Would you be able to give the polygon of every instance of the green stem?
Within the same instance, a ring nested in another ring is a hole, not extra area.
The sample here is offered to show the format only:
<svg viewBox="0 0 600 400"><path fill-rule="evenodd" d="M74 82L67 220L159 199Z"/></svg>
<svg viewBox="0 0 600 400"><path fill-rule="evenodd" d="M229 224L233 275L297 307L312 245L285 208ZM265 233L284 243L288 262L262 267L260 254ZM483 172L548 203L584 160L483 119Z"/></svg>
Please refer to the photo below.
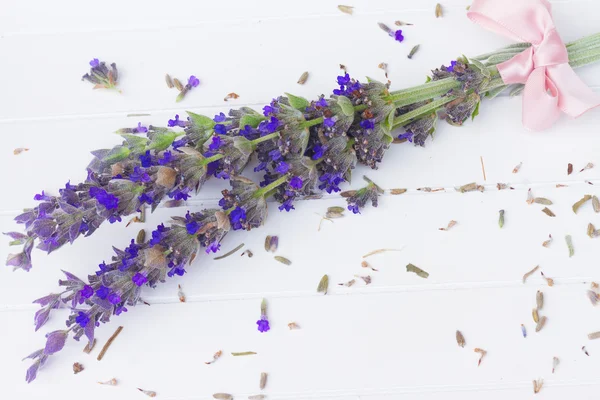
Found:
<svg viewBox="0 0 600 400"><path fill-rule="evenodd" d="M267 193L288 181L288 177L284 175L268 185L254 192L253 197L257 198L263 196Z"/></svg>
<svg viewBox="0 0 600 400"><path fill-rule="evenodd" d="M324 118L323 117L319 117L312 120L309 120L302 123L302 126L305 128L309 128L309 127L323 123Z"/></svg>
<svg viewBox="0 0 600 400"><path fill-rule="evenodd" d="M216 154L212 156L207 158L205 158L203 159L200 164L202 165L206 165L210 163L218 160L223 158L225 156L222 154Z"/></svg>
<svg viewBox="0 0 600 400"><path fill-rule="evenodd" d="M280 136L279 132L275 132L258 138L251 141L252 144L254 148L260 143L276 138L277 138Z"/></svg>
<svg viewBox="0 0 600 400"><path fill-rule="evenodd" d="M393 125L394 129L398 127L403 126L411 120L416 119L425 115L430 114L438 110L442 106L448 103L457 98L457 96L448 96L433 101L422 106L414 110L404 114L395 119Z"/></svg>

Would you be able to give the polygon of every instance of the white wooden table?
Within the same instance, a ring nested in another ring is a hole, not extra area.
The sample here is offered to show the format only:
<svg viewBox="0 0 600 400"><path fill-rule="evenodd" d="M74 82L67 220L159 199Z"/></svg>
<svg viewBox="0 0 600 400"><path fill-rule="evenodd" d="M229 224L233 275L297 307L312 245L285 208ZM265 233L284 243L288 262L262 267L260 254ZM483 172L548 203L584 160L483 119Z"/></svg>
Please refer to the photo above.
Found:
<svg viewBox="0 0 600 400"><path fill-rule="evenodd" d="M28 273L0 268L0 399L145 399L136 387L157 391L160 399L208 399L216 392L233 393L238 400L257 393L260 371L269 372L266 394L272 399L329 399L344 400L530 398L533 379L544 378L541 399L594 399L600 389L600 342L588 341L587 334L600 329L600 317L585 295L591 281L600 280L598 240L585 236L588 222L600 226L600 218L587 203L575 216L570 206L585 194L599 193L600 167L578 173L588 161L600 165L599 110L572 122L564 118L546 133L527 133L520 124L521 100L504 97L483 104L478 119L460 129L441 124L433 142L423 149L406 144L390 148L379 171L356 168L354 186L359 187L363 173L385 188L408 187L406 195L381 197L380 206L318 227L320 216L328 206L344 204L337 195L297 203L295 212L279 213L274 203L266 225L255 232L229 234L222 246L225 252L242 242L255 253L252 259L235 255L220 261L200 256L186 274L142 295L151 306L138 306L96 331L101 346L119 324L125 328L101 362L81 352L83 344L70 341L62 353L52 358L32 385L23 381L27 364L19 359L44 344L43 333L62 327L68 310L60 310L40 332L33 332L34 299L56 290L62 268L84 277L111 256L111 245L125 246L142 226L150 230L166 217L215 205L226 182L213 180L185 208L157 210L144 225L104 225L95 235L48 256L36 251L34 269ZM332 0L195 2L182 0L163 2L105 0L94 4L71 0L37 1L3 0L0 13L0 88L1 171L0 225L3 232L16 229L11 219L43 189L53 193L68 180L84 180L90 150L118 144L114 130L141 122L160 125L185 109L208 115L244 105L259 108L284 91L311 98L332 91L341 62L354 77L385 80L377 64L387 62L393 89L421 83L428 71L461 55L477 55L509 43L471 23L465 17L466 0L444 0L444 18L434 18L435 0L351 0L355 15L342 14ZM556 24L566 42L598 31L598 1L553 1ZM79 79L91 57L118 63L123 94L95 90ZM175 92L166 88L163 77L166 72L182 78L194 73L202 82L182 103L174 103ZM361 268L362 255L378 248L400 248L404 250L371 256L373 284L347 288L335 285L367 271ZM377 27L377 21L393 25L395 19L415 23L404 30L406 41L398 44ZM537 290L545 292L546 327L537 334L531 316ZM291 267L278 264L262 247L266 234L280 235L279 253L293 261ZM552 199L556 219L544 215L541 206L525 203L529 187L535 195ZM268 300L272 331L261 335L256 328L262 297ZM600 88L600 65L578 71L589 85ZM557 284L549 288L538 272L523 285L521 276L537 264ZM459 194L452 188L475 181L486 186L486 192ZM325 272L333 283L327 297L316 293L316 286ZM426 280L404 270L409 261L431 273ZM576 254L570 259L564 237L572 234ZM458 328L466 335L466 348L458 347L454 338ZM489 351L479 368L475 346ZM218 349L225 355L213 365L204 365ZM118 387L97 386L96 382L118 378ZM303 70L311 73L305 86L295 84ZM231 351L257 351L252 357L232 357ZM505 228L498 228L498 210L506 210ZM516 190L496 191L497 182L510 183ZM411 61L405 56L416 43L422 47ZM177 285L181 283L188 302L178 302ZM415 189L428 186L447 190L425 194ZM459 222L450 232L438 231L452 219ZM0 259L10 252L5 239L0 241ZM222 98L233 90L241 98L227 103ZM74 376L72 363L81 362L86 370ZM548 249L541 246L550 233L556 239ZM290 331L286 325L294 320L303 329ZM16 147L28 147L31 151L13 156ZM551 373L553 356L561 361L555 373ZM479 156L484 159L487 179L484 183ZM130 113L150 113L150 117L126 117ZM567 177L567 163L575 165L575 172ZM525 324L529 336L522 338L520 324ZM520 162L524 163L518 175L511 170Z"/></svg>

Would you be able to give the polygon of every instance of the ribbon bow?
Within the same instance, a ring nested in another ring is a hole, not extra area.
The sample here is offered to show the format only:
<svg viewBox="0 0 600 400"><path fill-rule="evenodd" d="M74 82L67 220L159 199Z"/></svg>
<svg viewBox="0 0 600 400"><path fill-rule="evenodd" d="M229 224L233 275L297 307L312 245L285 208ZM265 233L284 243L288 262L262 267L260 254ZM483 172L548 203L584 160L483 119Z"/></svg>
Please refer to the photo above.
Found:
<svg viewBox="0 0 600 400"><path fill-rule="evenodd" d="M505 0L474 0L467 15L473 21L490 30L518 41L531 43L532 46L507 61L496 65L505 84L525 83L523 95L523 125L530 130L542 130L551 126L559 117L561 111L572 117L577 117L600 104L600 98L588 87L581 80L570 66L566 46L556 31L552 17L550 4L545 0L521 0L509 2Z"/></svg>

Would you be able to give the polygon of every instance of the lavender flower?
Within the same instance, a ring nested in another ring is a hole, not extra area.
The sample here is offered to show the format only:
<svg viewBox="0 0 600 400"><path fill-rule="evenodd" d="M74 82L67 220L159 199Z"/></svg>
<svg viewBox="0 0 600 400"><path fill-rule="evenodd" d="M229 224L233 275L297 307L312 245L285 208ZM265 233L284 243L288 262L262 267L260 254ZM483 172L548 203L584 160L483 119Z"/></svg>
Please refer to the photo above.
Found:
<svg viewBox="0 0 600 400"><path fill-rule="evenodd" d="M86 80L94 84L94 89L104 88L107 89L115 89L118 83L118 71L115 63L110 64L110 68L107 67L105 62L100 62L96 57L88 63L91 67L90 72L83 75L82 80Z"/></svg>
<svg viewBox="0 0 600 400"><path fill-rule="evenodd" d="M360 213L360 209L364 207L369 200L370 200L373 206L377 208L378 202L378 196L384 192L383 190L368 178L363 175L363 179L368 182L367 186L360 189L342 193L342 196L347 197L348 209L349 210L356 214Z"/></svg>
<svg viewBox="0 0 600 400"><path fill-rule="evenodd" d="M270 327L269 322L267 316L267 306L266 301L264 298L261 303L261 315L260 319L256 322L259 332L264 333L270 330Z"/></svg>
<svg viewBox="0 0 600 400"><path fill-rule="evenodd" d="M183 88L178 95L175 102L179 102L184 99L186 95L192 88L197 87L200 83L199 79L195 76L191 75L188 79L187 83Z"/></svg>
<svg viewBox="0 0 600 400"><path fill-rule="evenodd" d="M402 30L396 30L393 35L395 40L399 42L402 42L404 39L404 37L402 33Z"/></svg>

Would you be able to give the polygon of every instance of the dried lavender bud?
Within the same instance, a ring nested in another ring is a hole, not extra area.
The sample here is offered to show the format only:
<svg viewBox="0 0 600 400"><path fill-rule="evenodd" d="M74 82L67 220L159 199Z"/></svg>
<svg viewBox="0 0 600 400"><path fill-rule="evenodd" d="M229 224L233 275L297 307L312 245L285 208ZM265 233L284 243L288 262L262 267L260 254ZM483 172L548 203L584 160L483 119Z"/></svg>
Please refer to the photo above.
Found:
<svg viewBox="0 0 600 400"><path fill-rule="evenodd" d="M290 322L289 324L288 322L288 327L290 330L299 329L300 329L300 326L295 322Z"/></svg>
<svg viewBox="0 0 600 400"><path fill-rule="evenodd" d="M405 22L398 20L396 22L395 20L395 25L399 26L403 26L405 25L410 26L414 25L413 24Z"/></svg>
<svg viewBox="0 0 600 400"><path fill-rule="evenodd" d="M274 259L279 262L283 264L288 265L288 266L292 264L292 262L288 259L284 257L280 256L274 256Z"/></svg>
<svg viewBox="0 0 600 400"><path fill-rule="evenodd" d="M304 71L298 80L297 83L301 85L303 85L307 80L309 76L309 74L306 70L305 73Z"/></svg>
<svg viewBox="0 0 600 400"><path fill-rule="evenodd" d="M73 365L73 370L74 374L77 374L83 371L84 369L83 365L77 362L76 361Z"/></svg>
<svg viewBox="0 0 600 400"><path fill-rule="evenodd" d="M173 83L176 89L181 92L182 91L184 90L184 86L179 79L175 78L173 79Z"/></svg>
<svg viewBox="0 0 600 400"><path fill-rule="evenodd" d="M521 325L521 329L523 337L526 338L527 336L527 332L525 327L522 323Z"/></svg>
<svg viewBox="0 0 600 400"><path fill-rule="evenodd" d="M89 62L91 67L90 72L83 75L82 79L94 84L94 89L104 88L105 89L116 89L118 82L118 71L115 63L110 64L110 68L106 66L106 62L101 62L95 58Z"/></svg>
<svg viewBox="0 0 600 400"><path fill-rule="evenodd" d="M503 210L499 210L499 219L498 224L500 228L503 228L505 220L504 217L505 211Z"/></svg>
<svg viewBox="0 0 600 400"><path fill-rule="evenodd" d="M550 217L554 217L556 216L549 208L545 207L542 211L543 212Z"/></svg>
<svg viewBox="0 0 600 400"><path fill-rule="evenodd" d="M420 45L418 44L411 49L411 50L407 56L408 59L412 59L412 58L416 53L419 49Z"/></svg>
<svg viewBox="0 0 600 400"><path fill-rule="evenodd" d="M260 379L259 388L262 390L266 387L267 379L268 376L266 372L262 372L261 375Z"/></svg>
<svg viewBox="0 0 600 400"><path fill-rule="evenodd" d="M543 308L543 294L542 292L538 290L536 294L536 301L537 309L540 310Z"/></svg>
<svg viewBox="0 0 600 400"><path fill-rule="evenodd" d="M138 390L149 397L153 398L156 397L157 393L154 391L146 390L139 388L137 388Z"/></svg>
<svg viewBox="0 0 600 400"><path fill-rule="evenodd" d="M317 292L320 293L327 294L328 289L329 281L328 275L324 275L321 279L319 283L317 288Z"/></svg>
<svg viewBox="0 0 600 400"><path fill-rule="evenodd" d="M422 278L428 278L429 275L430 274L425 271L419 268L414 265L409 263L406 267L407 272L412 272Z"/></svg>
<svg viewBox="0 0 600 400"><path fill-rule="evenodd" d="M104 382L98 382L98 384L104 385L115 386L119 383L118 382L116 378L113 378L109 380Z"/></svg>
<svg viewBox="0 0 600 400"><path fill-rule="evenodd" d="M557 366L559 365L560 361L557 357L553 357L552 373L554 373Z"/></svg>
<svg viewBox="0 0 600 400"><path fill-rule="evenodd" d="M542 271L541 273L542 277L547 281L548 286L552 287L554 284L554 280L551 278L546 277Z"/></svg>
<svg viewBox="0 0 600 400"><path fill-rule="evenodd" d="M399 195L405 193L406 193L407 189L391 189L389 190L390 194L395 195Z"/></svg>
<svg viewBox="0 0 600 400"><path fill-rule="evenodd" d="M455 190L461 192L459 193L464 193L474 191L478 191L482 192L485 190L484 186L478 184L474 182L455 188Z"/></svg>
<svg viewBox="0 0 600 400"><path fill-rule="evenodd" d="M600 331L596 332L595 332L588 334L588 339L593 340L600 338Z"/></svg>
<svg viewBox="0 0 600 400"><path fill-rule="evenodd" d="M567 174L570 175L573 171L573 166L570 162L568 165L567 172Z"/></svg>
<svg viewBox="0 0 600 400"><path fill-rule="evenodd" d="M545 316L541 316L540 318L539 316L539 320L537 323L535 331L538 332L543 328L547 320L547 317Z"/></svg>
<svg viewBox="0 0 600 400"><path fill-rule="evenodd" d="M600 301L600 295L595 292L591 290L589 290L586 292L589 299L593 306L596 306Z"/></svg>
<svg viewBox="0 0 600 400"><path fill-rule="evenodd" d="M29 151L29 149L27 148L17 148L13 150L13 154L16 155L18 155L24 152Z"/></svg>
<svg viewBox="0 0 600 400"><path fill-rule="evenodd" d="M536 308L532 310L532 317L534 321L536 324L539 323L540 320L537 308Z"/></svg>
<svg viewBox="0 0 600 400"><path fill-rule="evenodd" d="M543 379L539 378L541 379L535 380L533 382L533 386L534 394L538 394L542 387L544 382Z"/></svg>
<svg viewBox="0 0 600 400"><path fill-rule="evenodd" d="M215 393L214 395L213 393L213 398L214 398L218 400L233 400L233 396L231 394L225 393Z"/></svg>
<svg viewBox="0 0 600 400"><path fill-rule="evenodd" d="M497 185L496 185L498 190L502 190L509 189L514 190L514 188L509 186L508 184L501 183L497 183Z"/></svg>
<svg viewBox="0 0 600 400"><path fill-rule="evenodd" d="M462 333L458 330L456 332L456 339L457 343L460 347L464 348L466 343L465 339Z"/></svg>
<svg viewBox="0 0 600 400"><path fill-rule="evenodd" d="M549 239L543 242L542 245L544 247L550 247L548 246L552 243L553 239L550 233L549 235Z"/></svg>
<svg viewBox="0 0 600 400"><path fill-rule="evenodd" d="M170 75L169 74L165 74L165 81L167 85L168 88L173 88L174 86L174 84Z"/></svg>
<svg viewBox="0 0 600 400"><path fill-rule="evenodd" d="M539 197L537 197L533 199L534 203L545 205L551 205L554 203L550 200L545 198Z"/></svg>
<svg viewBox="0 0 600 400"><path fill-rule="evenodd" d="M592 203L594 211L594 212L599 213L600 211L600 201L596 195L593 195L592 198Z"/></svg>
<svg viewBox="0 0 600 400"><path fill-rule="evenodd" d="M435 9L435 14L436 18L439 18L443 16L443 12L441 4L437 3Z"/></svg>
<svg viewBox="0 0 600 400"><path fill-rule="evenodd" d="M574 254L574 249L571 236L566 234L565 239L568 249L569 253L569 257L572 257Z"/></svg>
<svg viewBox="0 0 600 400"><path fill-rule="evenodd" d="M146 233L144 229L141 229L136 237L136 244L143 244L145 241Z"/></svg>
<svg viewBox="0 0 600 400"><path fill-rule="evenodd" d="M260 395L252 395L248 396L248 400L262 400L266 399L266 395L258 394Z"/></svg>
<svg viewBox="0 0 600 400"><path fill-rule="evenodd" d="M344 13L351 15L353 14L353 8L355 8L351 6L339 5L338 4L338 9Z"/></svg>
<svg viewBox="0 0 600 400"><path fill-rule="evenodd" d="M355 214L360 213L360 209L364 207L369 200L375 208L378 204L378 196L384 192L381 188L364 175L363 178L368 182L367 186L355 191L352 195L347 198L348 210L352 211Z"/></svg>
<svg viewBox="0 0 600 400"><path fill-rule="evenodd" d="M277 251L279 240L278 236L274 236L268 235L265 239L265 250L268 252L273 252L273 253Z"/></svg>

